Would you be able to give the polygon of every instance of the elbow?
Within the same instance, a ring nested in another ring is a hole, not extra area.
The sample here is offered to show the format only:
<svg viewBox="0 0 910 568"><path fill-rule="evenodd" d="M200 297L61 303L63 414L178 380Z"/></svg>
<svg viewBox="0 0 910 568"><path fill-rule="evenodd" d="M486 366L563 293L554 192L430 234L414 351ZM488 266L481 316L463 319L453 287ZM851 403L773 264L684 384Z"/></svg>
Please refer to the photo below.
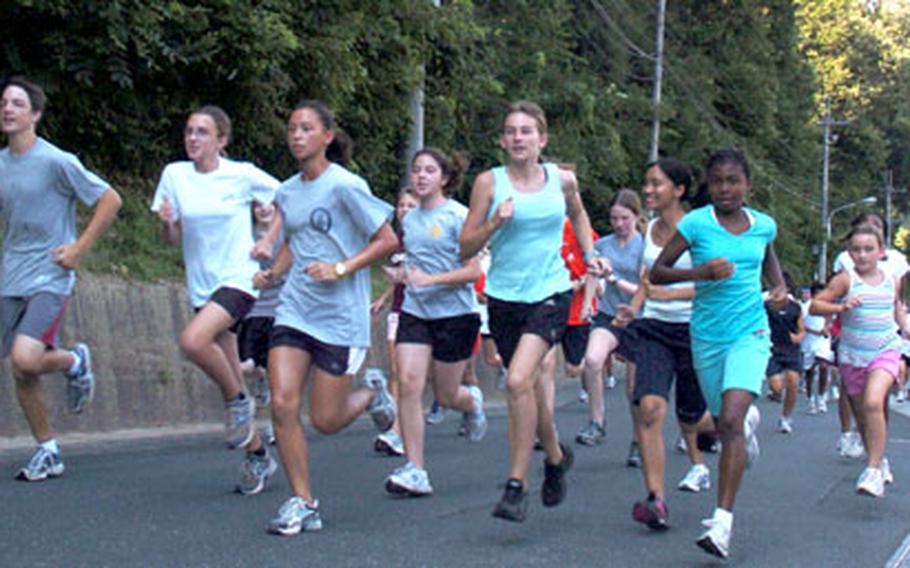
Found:
<svg viewBox="0 0 910 568"><path fill-rule="evenodd" d="M123 203L122 198L118 192L112 188L108 188L105 194L104 198L111 210L116 214L121 208Z"/></svg>
<svg viewBox="0 0 910 568"><path fill-rule="evenodd" d="M662 268L658 266L654 266L648 276L648 280L649 280L651 284L662 285L668 283Z"/></svg>

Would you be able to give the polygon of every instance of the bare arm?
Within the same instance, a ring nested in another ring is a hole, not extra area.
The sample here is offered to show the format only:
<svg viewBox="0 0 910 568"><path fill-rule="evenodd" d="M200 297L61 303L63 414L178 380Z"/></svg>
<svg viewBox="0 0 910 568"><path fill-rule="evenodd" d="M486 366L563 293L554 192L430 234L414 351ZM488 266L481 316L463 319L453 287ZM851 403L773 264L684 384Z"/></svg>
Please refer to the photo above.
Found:
<svg viewBox="0 0 910 568"><path fill-rule="evenodd" d="M370 308L371 314L375 315L380 312L383 308L390 300L394 292L394 285L390 285L376 300L374 300L371 304Z"/></svg>
<svg viewBox="0 0 910 568"><path fill-rule="evenodd" d="M281 216L276 213L270 223L267 232L255 243L251 253L251 257L260 260L269 260L272 256L275 244L279 237L282 225Z"/></svg>
<svg viewBox="0 0 910 568"><path fill-rule="evenodd" d="M398 238L395 234L389 222L385 222L373 235L365 247L350 258L340 261L344 265L346 275L351 274L371 264L378 259L388 256L399 244ZM339 279L335 266L339 263L321 262L317 261L309 264L305 269L306 273L318 281L335 281Z"/></svg>
<svg viewBox="0 0 910 568"><path fill-rule="evenodd" d="M804 325L804 321L801 313L800 313L797 320L797 333L791 333L790 335L791 343L796 344L800 344L804 339L806 334L806 330Z"/></svg>
<svg viewBox="0 0 910 568"><path fill-rule="evenodd" d="M837 300L844 297L849 291L849 275L845 272L840 272L832 278L826 287L813 298L809 308L809 313L813 315L827 315L841 313L847 309L845 304L837 303Z"/></svg>
<svg viewBox="0 0 910 568"><path fill-rule="evenodd" d="M588 265L589 273L598 276L611 273L612 269L608 260L602 257L589 255L593 249L592 227L578 190L577 178L573 172L566 170L559 170L566 205L567 215L571 222L576 239L585 256L585 260Z"/></svg>
<svg viewBox="0 0 910 568"><path fill-rule="evenodd" d="M426 273L416 268L406 271L405 279L405 283L409 285L418 287L432 285L449 285L454 286L476 281L482 273L482 269L480 265L480 261L478 257L474 257L459 268L451 271L441 273L431 274Z"/></svg>
<svg viewBox="0 0 910 568"><path fill-rule="evenodd" d="M122 204L119 194L113 188L107 188L95 205L90 221L81 235L75 242L57 247L53 252L53 261L66 269L75 269L80 263L82 259L91 249L100 237L112 224Z"/></svg>
<svg viewBox="0 0 910 568"><path fill-rule="evenodd" d="M787 289L777 257L772 244L767 245L762 267L762 276L766 283L770 284L770 299L771 303L778 306L782 306L787 300Z"/></svg>
<svg viewBox="0 0 910 568"><path fill-rule="evenodd" d="M477 255L486 244L495 231L511 218L513 210L512 198L507 199L498 206L493 217L489 219L487 217L494 198L494 180L492 172L487 171L480 174L476 179L472 188L468 214L463 225L460 237L460 247L462 260L470 259Z"/></svg>

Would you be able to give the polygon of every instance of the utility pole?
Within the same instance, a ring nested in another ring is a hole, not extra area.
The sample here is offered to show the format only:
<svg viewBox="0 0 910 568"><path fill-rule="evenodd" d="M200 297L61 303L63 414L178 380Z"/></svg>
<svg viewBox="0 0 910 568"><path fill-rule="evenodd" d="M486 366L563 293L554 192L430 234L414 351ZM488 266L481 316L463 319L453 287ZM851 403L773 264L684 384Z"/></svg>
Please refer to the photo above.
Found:
<svg viewBox="0 0 910 568"><path fill-rule="evenodd" d="M826 113L822 120L823 132L823 155L822 178L822 189L820 215L822 231L823 231L819 257L818 272L818 281L823 284L827 282L827 259L828 237L827 232L829 201L829 180L830 146L833 141L831 132L832 126L841 125L846 125L847 121L831 119L830 108L826 106Z"/></svg>
<svg viewBox="0 0 910 568"><path fill-rule="evenodd" d="M409 182L410 162L413 157L424 145L424 101L425 67L422 63L420 66L421 77L420 84L409 94L409 112L411 119L411 131L409 136L401 187L405 187ZM437 8L441 6L441 0L432 0L432 4Z"/></svg>
<svg viewBox="0 0 910 568"><path fill-rule="evenodd" d="M893 170L888 170L885 177L885 185L884 189L885 195L885 249L890 248L892 240L892 197L894 192L893 183Z"/></svg>
<svg viewBox="0 0 910 568"><path fill-rule="evenodd" d="M652 95L653 116L652 123L652 138L649 153L649 163L657 160L659 149L660 127L660 110L662 83L663 61L666 0L659 0L656 41L655 71L654 80L654 89Z"/></svg>

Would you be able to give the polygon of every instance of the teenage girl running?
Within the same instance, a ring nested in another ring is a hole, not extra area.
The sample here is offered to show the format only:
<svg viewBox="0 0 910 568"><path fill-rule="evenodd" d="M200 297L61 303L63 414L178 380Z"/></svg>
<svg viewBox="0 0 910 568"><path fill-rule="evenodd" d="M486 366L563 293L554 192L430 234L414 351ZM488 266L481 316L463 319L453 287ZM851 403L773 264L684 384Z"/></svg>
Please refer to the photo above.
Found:
<svg viewBox="0 0 910 568"><path fill-rule="evenodd" d="M648 273L684 215L683 201L688 199L692 183L691 169L677 160L667 157L648 165L642 190L647 207L658 214L646 227L642 257L644 270L641 284L629 305L620 305L615 325L624 326L631 324L629 333L622 341L632 344L632 354L636 364L636 373L631 400L633 405L633 423L641 451L642 473L647 496L633 505L632 518L653 530L666 530L669 526L669 512L665 499L665 449L663 427L669 405L669 394L675 378L675 410L677 419L685 436L692 467L678 487L683 491L698 492L710 488L710 474L696 440L698 432L714 430L693 366L690 339L690 323L694 291L690 283L659 287L648 280ZM689 255L685 253L674 259L676 269L689 269L692 265ZM633 321L643 301L642 318Z"/></svg>
<svg viewBox="0 0 910 568"><path fill-rule="evenodd" d="M733 507L744 468L758 456L758 442L755 433L760 417L753 401L759 396L770 352L769 326L762 298L762 276L770 285L770 301L781 306L787 294L779 264L772 246L777 226L770 216L743 205L751 187L750 167L744 153L728 148L712 155L706 165L707 187L712 203L693 211L683 218L655 264L650 276L653 283L696 281L691 327L693 361L709 410L715 418L722 445L719 467L717 506L712 517L703 521L706 530L696 543L706 551L722 558L728 557L733 520ZM685 269L672 266L685 251L691 252L693 268Z"/></svg>
<svg viewBox="0 0 910 568"><path fill-rule="evenodd" d="M254 247L251 207L254 201L264 204L272 203L278 181L252 164L228 159L222 155L230 140L231 124L229 117L220 107L208 105L189 115L184 132L184 144L189 160L171 163L163 170L152 206L163 224L165 241L171 244L182 243L189 297L196 314L180 335L179 344L183 353L219 386L226 406L227 445L231 448L244 447L247 453L239 490L246 494L258 493L276 467L254 426L255 401L246 391L239 358L236 332L242 319L249 313L259 293L252 285L252 277L260 267L251 254Z"/></svg>
<svg viewBox="0 0 910 568"><path fill-rule="evenodd" d="M404 298L405 285L401 282L397 283L393 281L383 294L371 304L371 313L376 316L386 304L390 304L387 316L387 342L389 362L389 390L395 400L399 400L399 367L396 352L396 341L401 309ZM412 188L406 187L399 192L396 202L394 229L399 241L399 245L389 258L389 264L382 269L389 275L404 264L405 257L403 242L402 221L406 213L418 206L418 202ZM385 432L378 434L374 442L375 451L392 456L404 456L404 445L400 435L400 420L397 416L393 427Z"/></svg>
<svg viewBox="0 0 910 568"><path fill-rule="evenodd" d="M395 419L396 407L381 373L367 374L365 386L352 390L353 377L364 361L370 342L370 275L367 266L391 253L398 243L389 221L393 208L371 194L367 181L344 168L350 157L347 139L336 129L332 112L319 100L299 103L288 120L288 145L301 171L281 184L275 200L282 217L286 240L271 269L257 273L253 282L261 289L290 271L282 290L271 339L269 366L273 416L277 445L292 493L269 524L269 532L285 535L323 528L311 486L307 442L301 421L302 396L308 377L311 381L309 416L312 427L327 434L339 432L367 410L381 432L390 429Z"/></svg>
<svg viewBox="0 0 910 568"><path fill-rule="evenodd" d="M528 470L536 432L546 453L542 494L543 506L557 506L566 495L565 475L572 465L572 450L559 442L551 414L535 391L538 365L565 331L571 294L571 283L560 253L564 218L569 215L589 268L598 276L608 265L592 248L590 223L581 200L575 175L550 163L540 163L540 153L548 142L546 117L538 105L522 100L509 106L499 143L508 155L508 165L482 172L474 182L468 214L461 237L461 254L463 259L474 257L489 240L492 258L486 284L491 331L508 372L507 380L509 419L510 471L503 496L492 512L495 517L517 522L525 520L527 505Z"/></svg>
<svg viewBox="0 0 910 568"><path fill-rule="evenodd" d="M428 376L432 370L435 397L442 406L459 410L467 415L467 437L474 442L481 441L486 430L482 391L476 386L464 387L461 383L480 325L480 318L474 311L474 293L472 284L481 274L479 259L469 259L462 263L459 240L467 209L449 196L461 183L465 163L454 160L434 148L426 148L417 152L411 163L411 183L420 205L405 216L403 222L406 264L400 268L396 280L406 284L398 331L396 348L400 369L400 418L407 462L387 477L385 487L390 493L417 496L430 495L433 491L425 466L422 398Z"/></svg>
<svg viewBox="0 0 910 568"><path fill-rule="evenodd" d="M615 193L610 206L610 222L614 232L596 241L594 247L601 256L609 260L613 273L606 279L603 291L597 305L597 312L593 319L584 357L583 384L589 396L589 422L577 433L576 440L579 444L592 445L603 440L605 436L605 418L603 378L604 368L611 355L619 347L621 332L612 324L620 305L628 304L638 289L644 242L637 228L641 213L641 203L637 193L628 189L622 189ZM626 374L627 395L631 402L631 388L634 384L634 363L627 361ZM632 441L632 451L638 454L637 442Z"/></svg>
<svg viewBox="0 0 910 568"><path fill-rule="evenodd" d="M885 484L894 482L888 461L884 454L887 436L887 422L885 409L888 393L899 376L900 354L900 338L896 331L908 332L906 317L899 294L899 278L880 267L879 259L883 249L883 240L880 230L871 224L860 224L852 229L848 238L848 249L853 266L835 276L824 290L817 295L810 307L810 313L821 315L840 313L842 325L838 359L842 380L868 454L867 466L858 479L855 489L860 493L878 497L883 496Z"/></svg>

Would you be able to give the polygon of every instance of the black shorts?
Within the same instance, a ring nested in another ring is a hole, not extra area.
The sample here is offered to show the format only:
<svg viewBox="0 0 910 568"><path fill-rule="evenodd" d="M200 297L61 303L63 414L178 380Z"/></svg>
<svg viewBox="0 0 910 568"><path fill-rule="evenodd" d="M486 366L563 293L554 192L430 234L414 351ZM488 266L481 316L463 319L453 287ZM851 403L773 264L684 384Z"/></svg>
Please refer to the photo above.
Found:
<svg viewBox="0 0 910 568"><path fill-rule="evenodd" d="M797 373L801 373L802 369L801 358L801 353L798 351L794 353L781 353L772 351L771 357L769 358L766 373L766 377L770 377L782 374L787 371L791 371Z"/></svg>
<svg viewBox="0 0 910 568"><path fill-rule="evenodd" d="M273 317L260 316L246 318L241 321L238 332L238 344L240 360L252 359L257 367L267 368L268 351L270 344L270 336L274 321Z"/></svg>
<svg viewBox="0 0 910 568"><path fill-rule="evenodd" d="M448 363L456 363L470 358L477 339L480 326L480 318L478 314L473 313L443 318L429 319L420 318L402 311L399 318L399 324L396 340L397 344L409 343L416 344L423 344L431 346L433 360Z"/></svg>
<svg viewBox="0 0 910 568"><path fill-rule="evenodd" d="M327 344L306 333L291 327L281 325L273 327L270 340L270 349L281 347L292 347L309 353L312 359L312 363L327 373L336 376L354 375L359 369L365 359L367 349L363 348Z"/></svg>
<svg viewBox="0 0 910 568"><path fill-rule="evenodd" d="M522 334L533 334L542 338L551 346L560 341L566 329L572 295L572 291L558 293L538 302L531 303L504 301L488 296L488 305L490 317L490 329L505 367L509 366Z"/></svg>
<svg viewBox="0 0 910 568"><path fill-rule="evenodd" d="M594 317L591 325L592 329L603 329L609 332L617 340L618 346L614 352L626 360L634 363L634 350L631 348L635 345L634 336L634 331L628 327L617 327L612 323L615 315L602 312L598 312Z"/></svg>
<svg viewBox="0 0 910 568"><path fill-rule="evenodd" d="M637 405L645 395L655 395L667 399L675 376L676 414L681 422L691 424L698 422L708 409L693 367L688 323L674 323L651 319L639 319L630 324L636 336L635 355L636 371L633 401Z"/></svg>
<svg viewBox="0 0 910 568"><path fill-rule="evenodd" d="M234 322L234 324L228 329L232 332L237 333L241 322L252 308L256 301L255 297L243 291L233 288L223 286L217 289L209 299L207 303L216 303L228 312ZM197 314L202 308L195 308L194 310Z"/></svg>
<svg viewBox="0 0 910 568"><path fill-rule="evenodd" d="M580 366L584 359L591 327L588 323L581 325L568 325L561 341L563 352L566 362L574 367Z"/></svg>

